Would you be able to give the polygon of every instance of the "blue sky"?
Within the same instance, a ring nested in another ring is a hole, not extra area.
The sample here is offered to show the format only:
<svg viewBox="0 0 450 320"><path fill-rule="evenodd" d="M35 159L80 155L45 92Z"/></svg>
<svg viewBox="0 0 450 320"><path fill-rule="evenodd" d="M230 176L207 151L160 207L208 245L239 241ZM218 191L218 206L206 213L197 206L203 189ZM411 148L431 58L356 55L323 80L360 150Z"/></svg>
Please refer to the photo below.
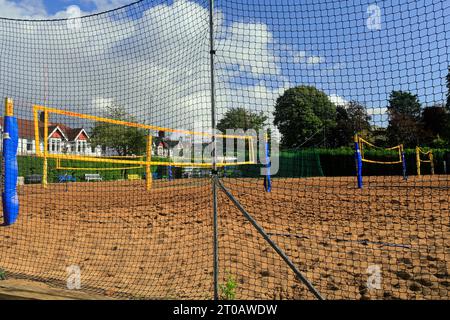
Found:
<svg viewBox="0 0 450 320"><path fill-rule="evenodd" d="M76 5L80 7L81 10L86 11L91 11L96 10L96 7L94 3L90 3L86 1L78 0L44 0L44 3L48 13L50 14L54 14L60 11L65 10L68 6L72 5Z"/></svg>
<svg viewBox="0 0 450 320"><path fill-rule="evenodd" d="M254 85L262 82L268 87L282 87L284 81L290 85L309 84L324 90L327 94L337 96L345 100L357 100L363 103L374 113L383 114L389 94L393 90L404 90L418 94L421 102L425 105L430 105L444 100L446 92L445 77L450 60L450 0L387 0L383 1L361 0L318 0L216 0L217 8L224 14L225 26L231 26L237 22L260 24L267 26L267 31L272 37L270 45L278 70L267 70L261 73L245 71L235 72L233 77L229 77L230 86L236 88ZM43 0L46 12L50 16L64 10L71 5L77 5L84 13L91 13L133 2L125 0ZM367 27L368 7L375 4L381 9L381 27L378 31ZM173 1L148 1L148 7L160 2L167 4ZM241 43L252 47L252 39L248 39ZM382 116L376 116L375 120L385 122L386 118ZM208 0L196 0L205 7ZM25 0L14 0L19 4ZM251 58L257 60L258 55ZM234 66L227 66L230 70ZM227 49L232 51L233 47Z"/></svg>

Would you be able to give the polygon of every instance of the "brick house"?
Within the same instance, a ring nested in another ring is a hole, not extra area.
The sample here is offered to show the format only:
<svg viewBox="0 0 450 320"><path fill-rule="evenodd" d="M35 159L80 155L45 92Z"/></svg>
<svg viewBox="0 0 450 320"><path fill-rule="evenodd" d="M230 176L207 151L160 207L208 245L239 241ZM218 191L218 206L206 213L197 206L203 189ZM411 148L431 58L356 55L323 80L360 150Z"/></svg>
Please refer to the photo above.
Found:
<svg viewBox="0 0 450 320"><path fill-rule="evenodd" d="M92 147L89 142L89 136L84 128L72 128L63 124L51 123L48 127L48 152L53 153L92 156L102 156L102 146ZM35 132L34 125L34 121L18 118L19 141L18 142L18 155L29 155L36 154ZM44 129L41 121L39 124L40 138L40 149L43 150L43 141ZM3 118L0 116L0 128L3 133ZM0 143L0 148L3 146Z"/></svg>

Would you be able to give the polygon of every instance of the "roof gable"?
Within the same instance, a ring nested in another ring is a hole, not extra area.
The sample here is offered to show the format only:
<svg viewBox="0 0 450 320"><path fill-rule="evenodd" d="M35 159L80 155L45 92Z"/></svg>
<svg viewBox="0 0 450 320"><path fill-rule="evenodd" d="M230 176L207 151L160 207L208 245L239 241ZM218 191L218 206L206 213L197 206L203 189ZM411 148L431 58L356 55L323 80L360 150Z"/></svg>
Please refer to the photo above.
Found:
<svg viewBox="0 0 450 320"><path fill-rule="evenodd" d="M49 133L48 138L51 138L56 132L60 132L61 135L67 140L68 140L68 138L66 134L64 132L59 126L60 125L50 125L48 129Z"/></svg>
<svg viewBox="0 0 450 320"><path fill-rule="evenodd" d="M77 128L70 130L72 131L70 136L72 141L83 140L87 140L89 139L89 135L87 133L84 128Z"/></svg>

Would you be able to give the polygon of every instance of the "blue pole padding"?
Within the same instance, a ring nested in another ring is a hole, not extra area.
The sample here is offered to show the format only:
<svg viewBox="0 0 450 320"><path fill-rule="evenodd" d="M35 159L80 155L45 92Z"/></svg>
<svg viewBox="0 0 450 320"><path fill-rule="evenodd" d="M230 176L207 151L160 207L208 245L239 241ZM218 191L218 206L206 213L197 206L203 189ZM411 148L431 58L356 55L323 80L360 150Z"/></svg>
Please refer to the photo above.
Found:
<svg viewBox="0 0 450 320"><path fill-rule="evenodd" d="M361 153L359 147L359 143L357 142L355 142L355 159L356 165L357 181L357 185L360 190L363 186L362 171L362 160Z"/></svg>
<svg viewBox="0 0 450 320"><path fill-rule="evenodd" d="M173 166L168 166L168 180L171 181L173 180L172 167Z"/></svg>
<svg viewBox="0 0 450 320"><path fill-rule="evenodd" d="M402 151L401 155L402 159L402 167L403 179L406 180L408 179L407 174L406 166L405 153Z"/></svg>
<svg viewBox="0 0 450 320"><path fill-rule="evenodd" d="M266 164L267 171L264 181L265 192L271 192L271 178L270 173L271 167L269 151L269 144L268 139L266 139L265 146Z"/></svg>
<svg viewBox="0 0 450 320"><path fill-rule="evenodd" d="M18 139L18 126L17 119L13 116L5 116L4 119L3 148L3 170L4 180L2 196L3 204L4 225L12 225L17 219L19 212L19 201L17 191L18 167L17 159Z"/></svg>

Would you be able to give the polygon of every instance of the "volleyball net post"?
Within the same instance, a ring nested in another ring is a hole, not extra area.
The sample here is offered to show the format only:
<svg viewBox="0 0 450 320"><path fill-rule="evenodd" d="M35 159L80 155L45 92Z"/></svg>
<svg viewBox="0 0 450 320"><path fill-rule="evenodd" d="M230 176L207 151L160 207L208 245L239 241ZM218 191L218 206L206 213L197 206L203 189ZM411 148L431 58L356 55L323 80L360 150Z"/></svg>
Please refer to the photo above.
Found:
<svg viewBox="0 0 450 320"><path fill-rule="evenodd" d="M421 176L421 163L430 163L430 174L434 176L434 161L433 152L434 151L430 150L426 152L421 148L418 146L416 146L416 164L417 176ZM428 159L424 160L421 159L421 154L427 156Z"/></svg>
<svg viewBox="0 0 450 320"><path fill-rule="evenodd" d="M12 225L17 220L19 213L19 202L17 189L18 171L17 153L18 147L18 123L17 119L14 115L14 101L10 98L5 98L5 113L3 121L3 143L2 166L3 183L2 184L2 199L4 226Z"/></svg>
<svg viewBox="0 0 450 320"><path fill-rule="evenodd" d="M146 148L146 162L147 160L146 169L146 190L149 191L152 187L152 175L150 162L151 162L152 142L152 137L149 131L147 135Z"/></svg>
<svg viewBox="0 0 450 320"><path fill-rule="evenodd" d="M407 173L406 160L403 144L402 144L398 147L400 147L401 158L402 162L402 169L403 179L406 180L408 179Z"/></svg>
<svg viewBox="0 0 450 320"><path fill-rule="evenodd" d="M434 175L434 158L432 150L431 149L429 157L430 163L430 171L431 175Z"/></svg>
<svg viewBox="0 0 450 320"><path fill-rule="evenodd" d="M420 152L420 148L418 147L416 147L416 164L417 176L421 176L421 167Z"/></svg>
<svg viewBox="0 0 450 320"><path fill-rule="evenodd" d="M264 187L266 192L271 192L272 188L271 173L270 153L269 142L268 134L266 133L264 134L265 154L265 161L267 170L266 171L266 175L264 179ZM251 152L250 153L250 158L254 157L253 156ZM252 142L253 141L249 142L252 143ZM249 149L252 150L252 148Z"/></svg>
<svg viewBox="0 0 450 320"><path fill-rule="evenodd" d="M42 178L42 184L45 189L47 187L48 179L48 111L44 110L44 131L43 138L44 136L43 147L43 168L42 173L43 171ZM40 148L39 141L36 141L36 149Z"/></svg>
<svg viewBox="0 0 450 320"><path fill-rule="evenodd" d="M357 181L357 185L359 189L362 189L363 185L362 170L362 161L361 152L359 144L359 138L357 134L355 134L354 137L355 158L356 171Z"/></svg>

